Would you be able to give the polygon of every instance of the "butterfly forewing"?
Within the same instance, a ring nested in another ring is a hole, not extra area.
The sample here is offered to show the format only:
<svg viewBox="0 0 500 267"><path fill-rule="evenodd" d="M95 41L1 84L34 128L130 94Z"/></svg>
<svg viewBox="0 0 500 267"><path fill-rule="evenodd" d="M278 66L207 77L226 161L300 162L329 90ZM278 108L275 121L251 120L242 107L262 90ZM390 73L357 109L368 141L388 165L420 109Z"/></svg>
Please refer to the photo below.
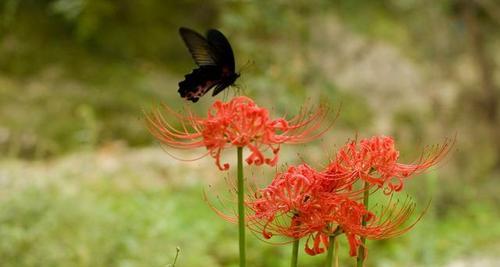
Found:
<svg viewBox="0 0 500 267"><path fill-rule="evenodd" d="M213 48L205 38L196 32L192 30L185 28L180 28L179 32L182 38L189 50L196 64L200 66L213 65L217 65L217 56Z"/></svg>
<svg viewBox="0 0 500 267"><path fill-rule="evenodd" d="M212 29L207 32L207 40L210 45L215 49L216 55L215 59L218 65L223 66L221 67L226 68L230 72L235 72L235 62L233 52L231 47L228 41L223 34L219 31L215 29Z"/></svg>

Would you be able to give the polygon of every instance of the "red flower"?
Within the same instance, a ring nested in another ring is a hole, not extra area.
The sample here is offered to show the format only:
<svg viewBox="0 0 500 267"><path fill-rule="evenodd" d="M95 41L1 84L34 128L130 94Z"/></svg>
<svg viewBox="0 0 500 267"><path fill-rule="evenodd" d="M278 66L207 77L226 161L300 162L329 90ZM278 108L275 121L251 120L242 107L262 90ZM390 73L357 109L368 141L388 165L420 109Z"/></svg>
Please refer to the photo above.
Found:
<svg viewBox="0 0 500 267"><path fill-rule="evenodd" d="M395 147L394 141L391 137L381 136L376 136L368 139L364 139L359 142L356 140L350 142L340 149L334 161L330 163L327 172L344 173L344 177L349 177L353 179L359 178L373 185L380 187L386 186L385 189L386 195L394 191L401 191L403 187L403 179L415 174L419 173L438 163L446 154L451 146L452 142L446 142L442 145L433 148L423 152L421 157L414 164L406 164L398 163L399 156L399 152Z"/></svg>
<svg viewBox="0 0 500 267"><path fill-rule="evenodd" d="M415 205L409 201L402 203L392 201L392 196L388 204L384 205L377 214L369 210L360 202L362 190L354 191L352 183L357 180L316 171L304 163L297 166L290 166L286 172L278 173L271 184L255 193L246 203L251 212L248 225L251 230L261 233L264 238L268 239L275 235L285 236L295 239L306 238L305 251L312 256L325 252L329 245L329 236L334 235L345 234L349 244L351 256L356 256L362 237L370 239L385 239L401 234L409 230L416 222L405 228L402 228L414 211ZM366 222L363 226L363 217Z"/></svg>
<svg viewBox="0 0 500 267"><path fill-rule="evenodd" d="M287 143L291 144L307 142L318 137L329 128L320 129L326 116L326 109L320 108L313 112L303 111L298 115L287 121L283 118L271 119L268 110L257 106L251 98L239 96L226 103L217 101L210 107L206 118L202 118L195 115L190 111L185 114L178 113L165 106L165 110L169 116L177 118L181 126L180 129L173 127L171 123L166 121L162 113L158 111L148 115L147 119L150 132L164 145L175 148L182 148L187 149L191 148L206 147L210 155L216 160L216 164L220 170L226 170L230 167L228 163L221 164L220 159L221 154L224 149L232 146L241 147L247 147L252 152L246 159L246 163L260 165L264 163L274 167L278 159L280 144ZM265 156L263 151L268 149L272 152L272 156Z"/></svg>
<svg viewBox="0 0 500 267"><path fill-rule="evenodd" d="M349 180L319 172L313 169L306 164L302 164L298 166L291 166L285 173L278 173L270 185L259 191L245 203L253 213L249 217L249 227L256 232L261 232L264 237L268 239L275 235L287 236L296 239L307 237L305 251L311 255L322 253L328 245L328 236L332 234L335 229L330 227L332 220L331 209L334 202L332 196L339 196L346 189L351 187Z"/></svg>
<svg viewBox="0 0 500 267"><path fill-rule="evenodd" d="M278 234L294 238L299 238L303 236L302 230L303 226L301 221L304 214L319 207L313 197L319 188L320 173L311 168L307 164L303 164L296 167L292 166L285 173L278 173L270 185L256 193L253 199L247 201L247 205L254 213L249 219L261 229L264 237L269 238L274 234Z"/></svg>
<svg viewBox="0 0 500 267"><path fill-rule="evenodd" d="M411 229L419 219L405 227L410 217L415 210L415 204L408 200L402 203L389 201L389 203L383 206L378 214L369 210L361 203L341 194L333 193L323 193L317 192L309 195L310 191L302 191L307 187L297 186L298 191L281 190L281 192L293 192L278 201L274 198L261 197L247 203L252 209L254 213L250 220L249 226L252 230L261 232L266 239L271 238L274 234L290 237L294 239L306 238L305 247L305 252L312 256L325 252L329 245L329 236L345 234L349 244L349 254L356 257L358 249L361 244L361 237L372 239L386 239L400 235ZM361 222L365 217L366 225ZM295 187L284 186L290 189ZM293 200L302 200L297 202Z"/></svg>

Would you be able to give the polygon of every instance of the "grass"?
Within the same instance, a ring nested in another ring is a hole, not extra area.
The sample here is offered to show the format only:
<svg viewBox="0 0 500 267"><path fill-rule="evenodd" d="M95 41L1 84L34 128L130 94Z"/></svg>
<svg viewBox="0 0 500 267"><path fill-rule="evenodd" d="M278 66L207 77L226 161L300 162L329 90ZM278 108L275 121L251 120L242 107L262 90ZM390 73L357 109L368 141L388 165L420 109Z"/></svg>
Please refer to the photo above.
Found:
<svg viewBox="0 0 500 267"><path fill-rule="evenodd" d="M209 184L217 183L217 172L208 158L194 163L181 163L172 160L158 148L133 150L118 147L113 149L75 153L53 161L35 162L8 160L0 161L0 250L1 266L9 267L48 266L166 266L173 261L177 245L181 248L178 266L237 266L237 228L217 217L203 200L202 190L207 189ZM491 207L472 203L460 212L453 213L443 218L437 218L431 209L412 232L390 241L370 241L368 266L403 266L410 260L417 266L444 266L447 261L480 255L488 248L486 255L493 255L499 248L497 240L500 235L500 227L494 223L498 218L497 211ZM281 247L262 243L255 236L249 235L248 254L248 266L288 266L291 245ZM306 256L300 247L299 265L320 266L324 259L323 255L314 257ZM340 255L347 255L347 248L344 237L340 237ZM341 258L342 266L354 266L354 259ZM208 175L200 178L200 172Z"/></svg>

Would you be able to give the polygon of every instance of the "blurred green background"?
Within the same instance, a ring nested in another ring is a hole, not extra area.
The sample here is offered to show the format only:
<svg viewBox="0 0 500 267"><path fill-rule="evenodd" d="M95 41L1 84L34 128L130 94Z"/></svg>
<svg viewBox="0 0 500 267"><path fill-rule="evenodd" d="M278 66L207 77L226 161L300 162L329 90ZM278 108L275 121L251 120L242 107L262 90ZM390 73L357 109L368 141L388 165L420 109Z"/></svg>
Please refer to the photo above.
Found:
<svg viewBox="0 0 500 267"><path fill-rule="evenodd" d="M176 84L195 66L177 32L181 25L203 32L211 26L220 29L231 41L242 76L237 82L241 92L256 99L258 104L272 109L274 116L295 113L304 102L315 103L322 101L341 110L334 129L317 142L307 145L283 147L282 162L299 162L303 159L318 167L325 164L338 146L357 135L363 137L379 134L395 136L406 162L418 158L424 146L440 143L447 137L456 136L456 143L446 160L436 169L411 181L407 190L423 207L432 199L426 215L410 233L391 240L370 242L368 266L500 266L500 111L500 2L493 0L270 1L260 0L237 1L87 0L0 0L0 266L165 266L173 261L176 245L182 250L176 266L237 266L236 227L217 217L203 200L203 191L223 183L223 177L233 177L235 172L219 173L210 158L188 163L172 160L146 131L142 112L162 103L181 108ZM291 247L270 245L249 236L249 266L288 266ZM321 266L325 256L312 257L301 254L300 266ZM207 96L191 107L202 113L214 99ZM342 266L353 266L353 260L346 257L348 248L341 242ZM273 168L264 167L265 171L253 169L253 176L271 176ZM227 99L234 95L234 87L218 98Z"/></svg>

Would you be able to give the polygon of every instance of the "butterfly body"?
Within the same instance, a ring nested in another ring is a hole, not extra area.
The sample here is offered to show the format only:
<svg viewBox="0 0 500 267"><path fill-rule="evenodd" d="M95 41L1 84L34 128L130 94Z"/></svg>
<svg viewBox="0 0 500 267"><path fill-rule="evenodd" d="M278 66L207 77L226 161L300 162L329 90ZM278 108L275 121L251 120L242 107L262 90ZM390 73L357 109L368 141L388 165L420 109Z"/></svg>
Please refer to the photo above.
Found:
<svg viewBox="0 0 500 267"><path fill-rule="evenodd" d="M229 43L223 34L217 30L213 29L208 31L206 38L194 31L186 28L180 28L179 32L190 52L195 62L199 67L195 69L189 74L185 75L185 79L179 83L179 92L181 97L191 101L196 102L211 89L214 88L212 96L214 96L233 84L239 76L235 71L235 64L232 49Z"/></svg>

